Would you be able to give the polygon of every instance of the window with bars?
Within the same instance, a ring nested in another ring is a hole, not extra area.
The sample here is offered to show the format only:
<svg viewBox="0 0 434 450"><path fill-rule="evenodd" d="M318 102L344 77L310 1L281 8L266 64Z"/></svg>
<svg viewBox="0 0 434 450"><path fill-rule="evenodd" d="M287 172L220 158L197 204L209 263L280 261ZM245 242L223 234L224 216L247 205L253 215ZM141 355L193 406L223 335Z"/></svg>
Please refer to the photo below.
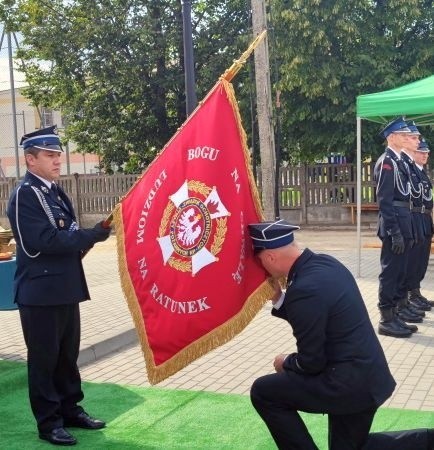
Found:
<svg viewBox="0 0 434 450"><path fill-rule="evenodd" d="M43 107L41 111L41 116L42 122L41 127L44 128L48 127L53 125L53 110L50 108Z"/></svg>

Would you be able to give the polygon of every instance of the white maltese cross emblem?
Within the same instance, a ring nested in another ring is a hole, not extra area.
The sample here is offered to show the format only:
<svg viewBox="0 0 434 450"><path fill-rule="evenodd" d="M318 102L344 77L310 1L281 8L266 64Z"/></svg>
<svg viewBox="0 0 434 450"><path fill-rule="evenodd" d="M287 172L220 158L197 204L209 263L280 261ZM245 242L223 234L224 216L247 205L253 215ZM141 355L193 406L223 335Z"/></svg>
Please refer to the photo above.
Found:
<svg viewBox="0 0 434 450"><path fill-rule="evenodd" d="M219 197L216 187L210 188L202 183L195 181L185 181L182 185L170 198L170 202L164 212L160 229L160 235L157 239L162 253L164 264L168 263L175 269L183 271L191 271L193 276L206 266L219 260L216 255L221 251L227 229L227 218L230 214ZM196 194L191 196L190 192Z"/></svg>

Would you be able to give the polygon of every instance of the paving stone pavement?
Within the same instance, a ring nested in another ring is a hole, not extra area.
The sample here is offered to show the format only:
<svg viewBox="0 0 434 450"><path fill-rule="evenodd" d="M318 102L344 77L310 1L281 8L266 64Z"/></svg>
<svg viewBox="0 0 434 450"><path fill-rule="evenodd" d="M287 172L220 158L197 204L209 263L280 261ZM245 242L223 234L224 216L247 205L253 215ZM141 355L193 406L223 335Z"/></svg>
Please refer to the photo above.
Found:
<svg viewBox="0 0 434 450"><path fill-rule="evenodd" d="M81 350L79 362L83 380L90 381L149 386L144 361L130 314L121 289L117 266L115 236L111 236L108 241L96 245L83 260L92 300L81 304L82 326ZM273 372L273 359L276 354L293 352L295 348L295 341L288 323L270 316L271 305L267 303L245 330L229 342L195 361L187 367L160 383L161 387L243 394L247 395L254 379L262 375ZM384 406L434 411L434 311L427 314L417 333L405 340L379 336L398 386L394 393ZM296 233L296 238L302 247L308 247L314 251L331 254L341 261L356 275L357 269L357 237L354 229L336 229L306 228ZM360 276L357 280L373 324L377 326L379 315L376 305L377 300L379 265L379 242L373 230L364 230L362 236ZM25 360L26 352L17 311L0 311L0 359ZM431 262L421 290L428 297L434 300L434 269Z"/></svg>

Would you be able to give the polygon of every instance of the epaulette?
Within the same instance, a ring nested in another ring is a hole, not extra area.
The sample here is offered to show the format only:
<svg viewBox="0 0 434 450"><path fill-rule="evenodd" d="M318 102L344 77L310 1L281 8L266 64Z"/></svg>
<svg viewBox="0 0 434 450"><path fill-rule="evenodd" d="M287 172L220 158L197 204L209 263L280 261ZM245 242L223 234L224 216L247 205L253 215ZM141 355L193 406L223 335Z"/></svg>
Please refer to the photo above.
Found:
<svg viewBox="0 0 434 450"><path fill-rule="evenodd" d="M385 152L380 156L379 160L383 162L387 160L392 161L393 161L393 158Z"/></svg>
<svg viewBox="0 0 434 450"><path fill-rule="evenodd" d="M393 170L393 167L395 163L393 157L385 152L383 155L384 155L383 159L381 160L381 164L380 171L386 170L389 171Z"/></svg>

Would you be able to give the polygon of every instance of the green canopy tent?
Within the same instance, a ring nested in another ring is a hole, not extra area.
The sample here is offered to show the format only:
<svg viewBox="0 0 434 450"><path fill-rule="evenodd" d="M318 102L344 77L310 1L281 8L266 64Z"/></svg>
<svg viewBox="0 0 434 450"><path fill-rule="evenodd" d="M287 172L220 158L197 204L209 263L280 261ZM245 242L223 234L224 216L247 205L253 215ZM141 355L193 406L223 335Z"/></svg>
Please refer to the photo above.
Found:
<svg viewBox="0 0 434 450"><path fill-rule="evenodd" d="M417 81L386 91L369 94L361 95L357 97L356 109L357 115L357 239L358 243L357 250L357 276L360 276L361 236L361 123L362 120L367 120L385 124L394 117L402 115L407 118L415 121L417 125L425 125L434 124L434 75L418 81Z"/></svg>
<svg viewBox="0 0 434 450"><path fill-rule="evenodd" d="M404 115L408 118L415 120L418 125L434 124L434 75L424 79L410 83L406 85L386 91L370 94L361 95L357 97L357 117L380 123L388 122L391 116L395 116Z"/></svg>

